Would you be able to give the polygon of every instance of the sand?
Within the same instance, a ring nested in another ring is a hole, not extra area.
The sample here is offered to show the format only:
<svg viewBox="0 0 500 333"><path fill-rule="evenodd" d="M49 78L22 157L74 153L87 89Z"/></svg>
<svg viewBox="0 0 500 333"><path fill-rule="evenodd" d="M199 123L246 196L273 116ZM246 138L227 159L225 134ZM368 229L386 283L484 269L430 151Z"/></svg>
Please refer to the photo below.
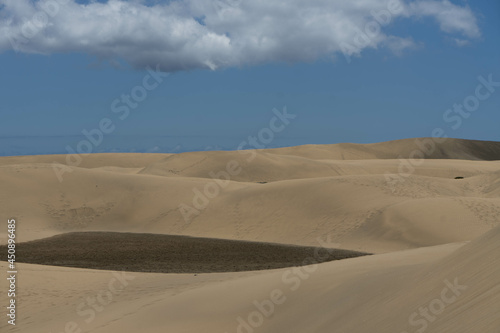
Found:
<svg viewBox="0 0 500 333"><path fill-rule="evenodd" d="M64 156L0 157L0 204L2 216L18 220L18 241L30 241L73 232L124 232L138 234L178 235L299 246L335 248L373 253L374 255L304 266L239 272L189 274L128 272L130 279L116 277L111 271L19 263L19 293L18 325L11 332L64 332L65 327L83 332L367 332L498 332L500 304L499 272L500 235L500 143L449 139L429 150L424 159L405 160L431 139L422 138L371 144L314 145L243 152L198 152L178 154L99 154L83 157L82 165L70 167L60 183L54 172L52 161L64 162ZM93 308L87 303L96 297L104 302ZM2 243L6 241L6 229L0 231ZM2 332L8 327L4 319L0 324ZM0 262L1 269L6 270L6 262Z"/></svg>

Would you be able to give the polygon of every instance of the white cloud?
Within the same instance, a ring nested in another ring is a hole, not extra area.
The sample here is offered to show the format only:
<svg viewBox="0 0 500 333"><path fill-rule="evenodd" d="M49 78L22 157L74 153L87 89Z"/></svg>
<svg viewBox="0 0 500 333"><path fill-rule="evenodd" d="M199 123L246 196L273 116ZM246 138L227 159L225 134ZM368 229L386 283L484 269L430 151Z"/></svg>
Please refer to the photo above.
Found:
<svg viewBox="0 0 500 333"><path fill-rule="evenodd" d="M468 40L461 39L457 38L454 38L453 41L455 42L457 46L462 47L470 45L470 41Z"/></svg>
<svg viewBox="0 0 500 333"><path fill-rule="evenodd" d="M448 0L437 1L428 0L424 1L417 1L410 4L410 6L412 13L418 16L427 16L434 17L440 25L440 29L448 33L461 33L470 38L478 38L481 34L475 16L469 7L464 7L456 6Z"/></svg>
<svg viewBox="0 0 500 333"><path fill-rule="evenodd" d="M360 55L364 49L385 47L397 53L415 46L411 36L395 36L384 34L384 27L398 18L421 17L427 16L435 18L444 32L458 34L467 38L476 38L481 35L475 17L469 8L455 5L447 0L440 1L430 0L399 3L399 7L393 7L397 0L234 0L180 0L150 5L140 0L128 1L110 0L105 3L92 2L86 5L77 3L72 0L0 0L0 52L12 49L22 52L47 54L69 52L87 53L106 60L122 59L139 68L160 64L164 71L175 71L199 68L217 69L226 67L250 65L279 61L297 62L341 55Z"/></svg>
<svg viewBox="0 0 500 333"><path fill-rule="evenodd" d="M401 55L404 50L417 48L419 45L416 44L412 38L403 38L391 36L390 36L384 41L384 45L390 49L393 53L397 55Z"/></svg>

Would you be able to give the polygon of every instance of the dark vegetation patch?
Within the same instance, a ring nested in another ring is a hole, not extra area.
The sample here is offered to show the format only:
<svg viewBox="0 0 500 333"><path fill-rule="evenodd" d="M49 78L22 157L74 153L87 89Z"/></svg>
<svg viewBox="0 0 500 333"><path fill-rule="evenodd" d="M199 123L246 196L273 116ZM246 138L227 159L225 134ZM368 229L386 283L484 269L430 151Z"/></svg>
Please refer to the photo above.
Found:
<svg viewBox="0 0 500 333"><path fill-rule="evenodd" d="M252 242L170 235L106 232L72 232L43 239L16 244L16 262L71 267L111 270L124 270L138 272L185 273L231 272L273 269L305 265L368 255L364 253L346 250ZM7 246L0 246L1 260L6 261Z"/></svg>

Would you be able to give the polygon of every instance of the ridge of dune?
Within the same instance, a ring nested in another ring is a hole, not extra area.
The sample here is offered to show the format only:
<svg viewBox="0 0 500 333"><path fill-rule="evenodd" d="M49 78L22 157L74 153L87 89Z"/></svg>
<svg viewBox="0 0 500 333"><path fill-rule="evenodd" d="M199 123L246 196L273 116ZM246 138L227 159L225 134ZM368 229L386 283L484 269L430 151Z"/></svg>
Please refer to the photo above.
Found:
<svg viewBox="0 0 500 333"><path fill-rule="evenodd" d="M71 231L107 231L144 232L257 241L313 246L318 236L328 234L346 249L376 253L469 240L499 224L497 217L500 213L499 184L500 175L496 171L496 162L465 161L465 166L451 160L434 160L427 172L434 170L441 178L415 174L393 188L389 186L384 174L368 172L373 168L379 170L378 162L362 161L358 170L348 175L275 181L266 184L230 181L210 200L201 198L207 186L218 186L213 179L194 177L160 177L151 175L117 172L101 169L73 168L62 183L57 180L50 164L34 164L8 165L0 167L0 180L5 191L0 193L0 202L9 215L20 219L20 237L25 241ZM207 204L190 215L184 215L179 208L182 204L195 209L195 200ZM470 177L456 181L451 175L458 174L462 175L470 171ZM453 166L447 178L440 174ZM24 201L15 200L22 196Z"/></svg>
<svg viewBox="0 0 500 333"><path fill-rule="evenodd" d="M49 268L43 274L39 265L22 265L26 287L43 291L47 286L46 280L51 279L52 291L57 293L69 276L73 277L73 296L56 300L52 307L41 311L35 324L29 321L22 332L35 332L42 328L55 329L49 318L52 312L57 311L64 322L71 320L76 322L83 328L97 333L141 330L145 332L183 331L188 332L202 331L207 333L256 331L265 333L282 332L339 333L343 332L362 333L371 331L390 332L468 333L473 332L496 333L500 323L499 311L500 291L498 281L500 266L491 263L500 254L500 227L468 243L443 245L344 260L303 267L300 272L291 268L257 272L191 275L153 274L135 273L124 293L117 296L102 315L87 323L66 305L76 302L70 297L80 298L92 283L95 289L103 288L111 275L98 271L90 271L67 268ZM41 294L26 295L26 307L35 306ZM56 269L59 275L49 274ZM270 306L272 298L277 302Z"/></svg>
<svg viewBox="0 0 500 333"><path fill-rule="evenodd" d="M372 144L358 144L346 143L326 145L310 145L282 148L255 150L190 152L170 155L143 168L139 173L173 177L181 176L206 178L213 177L223 171L235 171L230 180L254 182L353 174L372 173L396 173L400 170L414 167L401 160L408 159L424 159L423 163L415 162L420 166L415 173L428 175L437 174L450 176L455 164L469 165L472 169L479 161L500 161L500 142L477 141L458 139L448 139L442 142L437 142L431 138L418 138L391 141ZM436 160L447 160L448 170L442 170L440 174L434 170L440 168ZM371 163L371 171L362 164ZM464 170L466 177L475 174ZM497 162L492 162L498 171Z"/></svg>
<svg viewBox="0 0 500 333"><path fill-rule="evenodd" d="M423 159L453 159L476 160L500 160L500 142L473 140L450 138L433 138L425 137L423 138L412 138L395 140L377 143L365 144L345 143L317 145L305 145L292 147L269 149L264 149L263 151L276 154L291 155L305 157L313 159L339 159L344 160L387 159L409 158L416 151L420 151L424 153Z"/></svg>
<svg viewBox="0 0 500 333"><path fill-rule="evenodd" d="M335 332L366 332L375 327L381 331L408 332L426 332L453 333L479 332L496 333L500 324L500 318L497 314L500 309L500 289L498 283L500 272L500 266L493 264L500 254L500 228L498 227L444 256L421 265L410 263L405 267L401 266L395 270L390 269L382 272L374 272L349 282L328 296L332 307L338 300L348 297L349 293L356 295L350 305L342 304L342 311L328 317L323 312L324 321L316 332L327 332L333 328ZM390 255L403 255L404 251ZM356 318L364 318L361 322ZM324 296L315 295L319 298Z"/></svg>
<svg viewBox="0 0 500 333"><path fill-rule="evenodd" d="M86 155L79 155L77 157L66 154L33 155L19 156L0 156L0 166L23 164L34 164L38 163L49 164L55 163L70 166L76 166L84 168L116 167L125 168L143 168L148 165L169 156L171 154L149 153L94 153Z"/></svg>
<svg viewBox="0 0 500 333"><path fill-rule="evenodd" d="M321 160L325 159L336 160L396 159L403 158L408 158L416 151L422 151L425 159L483 160L487 161L500 160L500 142L461 139L453 138L409 138L369 144L346 143L328 144L312 144L279 148L256 149L254 150L222 151L230 153L243 155L248 158L255 152L267 153L277 155L288 155L315 160ZM81 160L73 158L68 160L73 163L68 163L67 154L12 156L0 156L0 165L34 163L57 163L80 166L86 168L119 166L118 167L144 168L153 163L159 162L173 156L184 155L188 161L191 155L203 156L217 151L195 151L183 153L96 153L80 156Z"/></svg>
<svg viewBox="0 0 500 333"><path fill-rule="evenodd" d="M65 155L0 158L0 213L17 219L17 241L23 242L69 232L101 231L166 234L346 249L378 254L309 266L254 272L199 274L152 274L134 273L127 288L106 306L106 310L87 322L79 311L91 292L107 289L112 279L124 280L109 272L21 264L20 289L31 291L21 293L19 313L23 333L65 330L54 323L77 322L81 330L98 333L129 332L245 332L238 326L257 310L256 305L272 298L277 300L271 314L263 316L258 332L363 333L373 331L403 333L424 332L441 333L498 332L500 295L498 284L499 268L495 263L500 251L500 164L497 143L452 139L435 146L435 151L410 169L401 169L401 156L410 156L418 145L414 138L370 145L349 144L306 146L243 152L199 152L168 155L158 154L100 154L87 156L79 166L71 166L61 182L53 171L53 161L64 163ZM388 183L387 174L400 175L398 183ZM193 208L188 218L179 208L183 205ZM421 311L432 306L432 317L426 317ZM43 307L48 298L52 302L50 307Z"/></svg>
<svg viewBox="0 0 500 333"><path fill-rule="evenodd" d="M397 159L339 160L315 159L290 155L282 155L258 151L252 152L253 156L237 152L215 151L201 154L195 152L172 155L158 162L153 163L142 169L137 173L168 177L222 178L240 182L268 182L284 180L352 175L387 174L397 174L412 169L415 175L452 178L459 175L466 177L499 170L500 162L496 161L489 162L474 160L455 160L449 159L439 160L435 159L425 160L416 167Z"/></svg>
<svg viewBox="0 0 500 333"><path fill-rule="evenodd" d="M143 232L315 246L317 237L327 234L346 249L376 253L469 240L497 226L500 213L500 161L429 159L414 167L411 173L395 185L388 184L386 175L401 172L399 160L385 159L353 160L312 159L288 154L288 150L309 151L313 154L338 145L309 147L304 146L265 151L223 152L219 151L175 154L98 154L85 157L80 167L70 167L61 183L54 172L50 156L21 158L0 157L0 179L3 189L0 193L1 209L6 215L21 219L20 236L23 241L42 238L71 231L100 231ZM449 139L446 147L471 147L485 145L474 153L476 157L493 150L489 159L494 157L495 143ZM413 139L362 146L366 147L411 146ZM181 206L191 209L187 214ZM239 165L229 165L237 160ZM457 175L466 178L456 180ZM207 189L216 195L208 195Z"/></svg>
<svg viewBox="0 0 500 333"><path fill-rule="evenodd" d="M167 300L154 310L135 314L116 327L124 327L143 315L149 320L144 332L155 332L162 328L193 330L204 328L204 332L237 332L241 317L249 325L251 315L256 309L255 303L265 304L273 290L279 290L283 295L279 303L275 304L270 317L261 314L262 324L257 326L259 332L307 332L316 333L339 332L366 333L376 327L379 332L413 332L466 333L475 332L496 333L500 323L500 289L498 283L500 267L491 263L500 253L500 228L497 228L463 246L453 245L398 252L382 255L321 264L316 268L303 269L303 276L285 271L247 278L243 277L233 282L212 285L185 293L177 299ZM224 291L226 296L216 302L218 310L223 309L223 317L203 305L193 305L196 299L213 299ZM189 317L197 320L175 320L175 313L185 312L190 304ZM160 320L158 315L161 308L172 314L167 321Z"/></svg>

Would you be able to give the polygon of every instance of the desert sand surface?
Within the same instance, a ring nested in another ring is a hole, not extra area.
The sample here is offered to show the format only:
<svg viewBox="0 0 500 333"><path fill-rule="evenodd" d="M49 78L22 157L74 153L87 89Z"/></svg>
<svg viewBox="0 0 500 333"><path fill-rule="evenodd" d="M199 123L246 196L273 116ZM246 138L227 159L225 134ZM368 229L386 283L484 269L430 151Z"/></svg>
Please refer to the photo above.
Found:
<svg viewBox="0 0 500 333"><path fill-rule="evenodd" d="M56 175L53 162L65 163L66 156L28 156L0 158L0 205L3 217L16 219L18 242L41 244L55 234L71 247L70 235L85 235L87 247L93 247L92 236L115 232L133 235L175 235L250 242L286 247L321 247L331 254L338 249L366 252L372 255L333 261L320 260L313 252L298 266L234 272L202 271L198 274L125 272L56 266L72 266L56 256L46 265L18 263L19 308L16 328L7 328L13 332L279 332L393 332L397 333L428 332L499 332L500 324L500 220L500 143L451 139L438 143L428 137L371 144L312 145L265 150L196 152L176 154L101 154L83 156L80 166L66 166L62 181ZM6 243L6 230L0 232L2 243ZM118 246L110 242L109 254ZM106 240L98 247L106 252ZM0 324L2 331L8 326L3 320ZM6 262L0 262L2 269L7 270ZM140 253L131 259L141 261Z"/></svg>

